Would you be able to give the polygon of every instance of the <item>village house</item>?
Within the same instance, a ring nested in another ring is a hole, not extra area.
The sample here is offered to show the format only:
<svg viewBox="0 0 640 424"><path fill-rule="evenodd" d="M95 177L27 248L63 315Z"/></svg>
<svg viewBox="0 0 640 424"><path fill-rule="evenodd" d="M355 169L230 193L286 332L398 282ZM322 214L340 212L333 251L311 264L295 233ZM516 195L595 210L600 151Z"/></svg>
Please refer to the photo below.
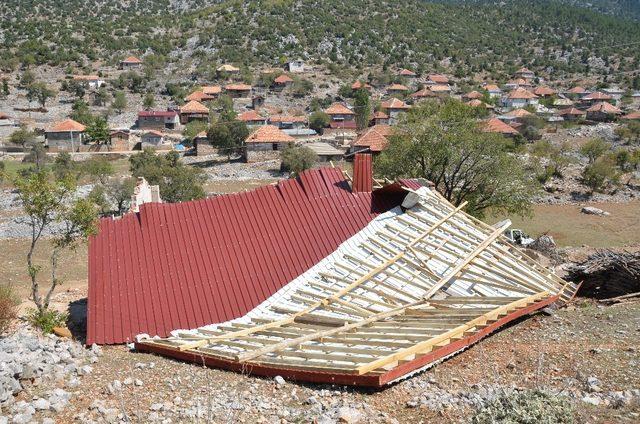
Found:
<svg viewBox="0 0 640 424"><path fill-rule="evenodd" d="M236 84L229 84L225 86L225 90L231 98L238 98L251 97L252 86L246 84L238 83Z"/></svg>
<svg viewBox="0 0 640 424"><path fill-rule="evenodd" d="M388 137L391 135L393 130L391 126L387 125L375 125L364 130L353 142L350 149L351 153L362 152L369 152L373 154L378 154L384 150L385 150L389 143Z"/></svg>
<svg viewBox="0 0 640 424"><path fill-rule="evenodd" d="M179 122L178 113L172 110L162 111L145 110L138 113L137 124L137 129L150 130L174 129Z"/></svg>
<svg viewBox="0 0 640 424"><path fill-rule="evenodd" d="M285 74L283 74L274 79L272 88L276 90L282 90L291 85L294 81L292 78Z"/></svg>
<svg viewBox="0 0 640 424"><path fill-rule="evenodd" d="M507 137L514 137L520 133L515 129L509 125L497 118L492 118L482 123L481 128L484 132L496 133L501 134Z"/></svg>
<svg viewBox="0 0 640 424"><path fill-rule="evenodd" d="M74 152L79 150L84 141L86 127L82 124L71 119L66 119L66 120L56 123L49 129L45 131L45 146L48 146L50 152L70 151Z"/></svg>
<svg viewBox="0 0 640 424"><path fill-rule="evenodd" d="M491 98L498 98L502 96L503 92L498 85L494 84L487 84L483 87L485 91L486 90Z"/></svg>
<svg viewBox="0 0 640 424"><path fill-rule="evenodd" d="M136 70L141 68L143 63L140 59L134 56L129 56L120 62L120 69L125 70Z"/></svg>
<svg viewBox="0 0 640 424"><path fill-rule="evenodd" d="M295 143L295 139L273 125L265 125L259 127L250 134L245 141L244 158L245 162L255 162L268 160L279 159L281 151L288 145Z"/></svg>
<svg viewBox="0 0 640 424"><path fill-rule="evenodd" d="M264 125L266 124L267 119L259 114L254 110L249 110L238 114L237 119L245 123L249 127Z"/></svg>
<svg viewBox="0 0 640 424"><path fill-rule="evenodd" d="M402 96L403 95L409 91L409 88L404 85L396 83L395 83L391 85L386 90L388 95L398 95Z"/></svg>
<svg viewBox="0 0 640 424"><path fill-rule="evenodd" d="M603 89L603 92L608 95L612 97L611 101L614 105L618 106L622 98L625 94L625 90L623 90L618 87L613 87L609 88Z"/></svg>
<svg viewBox="0 0 640 424"><path fill-rule="evenodd" d="M292 73L304 73L305 71L305 63L303 60L299 59L297 60L290 61L285 64L285 70Z"/></svg>
<svg viewBox="0 0 640 424"><path fill-rule="evenodd" d="M300 129L306 127L307 118L304 116L298 116L284 115L273 115L268 118L268 124L277 126L278 128L283 130L294 129Z"/></svg>
<svg viewBox="0 0 640 424"><path fill-rule="evenodd" d="M429 88L425 87L420 90L411 94L410 96L414 101L418 101L423 100L429 98L435 98L439 97L436 93L432 92Z"/></svg>
<svg viewBox="0 0 640 424"><path fill-rule="evenodd" d="M449 84L449 80L447 76L439 74L429 74L427 78L427 80L426 84L429 85L447 85Z"/></svg>
<svg viewBox="0 0 640 424"><path fill-rule="evenodd" d="M478 99L473 99L465 103L467 105L473 107L481 107L487 109L494 109L494 105L488 104Z"/></svg>
<svg viewBox="0 0 640 424"><path fill-rule="evenodd" d="M569 107L558 111L557 115L561 117L566 121L577 121L582 119L586 117L586 112L581 110L574 107Z"/></svg>
<svg viewBox="0 0 640 424"><path fill-rule="evenodd" d="M622 119L627 120L639 120L640 122L640 111L633 111L635 112L631 112L626 115L622 117Z"/></svg>
<svg viewBox="0 0 640 424"><path fill-rule="evenodd" d="M530 105L534 106L538 104L538 96L527 90L523 88L516 88L507 95L503 100L503 105L508 108L523 108Z"/></svg>
<svg viewBox="0 0 640 424"><path fill-rule="evenodd" d="M402 69L398 74L399 76L411 79L413 79L417 77L417 74L414 72L410 70L406 69Z"/></svg>
<svg viewBox="0 0 640 424"><path fill-rule="evenodd" d="M371 121L372 125L389 125L389 116L385 113L381 111L377 111L373 113Z"/></svg>
<svg viewBox="0 0 640 424"><path fill-rule="evenodd" d="M451 88L449 85L445 84L437 84L429 86L429 89L431 92L439 96L445 96L450 94L451 92Z"/></svg>
<svg viewBox="0 0 640 424"><path fill-rule="evenodd" d="M91 89L96 89L101 87L106 82L97 75L73 75L73 80L82 84Z"/></svg>
<svg viewBox="0 0 640 424"><path fill-rule="evenodd" d="M556 91L552 89L549 87L543 86L539 86L532 92L539 97L550 97L556 95Z"/></svg>
<svg viewBox="0 0 640 424"><path fill-rule="evenodd" d="M535 115L530 112L524 109L520 108L519 109L515 109L499 117L500 120L511 123L511 122L515 122L522 123L525 119Z"/></svg>
<svg viewBox="0 0 640 424"><path fill-rule="evenodd" d="M609 102L614 98L610 95L602 92L596 91L597 92L590 93L584 96L580 100L580 104L585 107L594 105L601 102Z"/></svg>
<svg viewBox="0 0 640 424"><path fill-rule="evenodd" d="M330 128L356 129L355 113L344 105L340 103L333 103L330 107L325 110L325 113L331 118L330 124Z"/></svg>
<svg viewBox="0 0 640 424"><path fill-rule="evenodd" d="M622 111L618 108L605 101L603 101L595 104L586 110L586 117L588 120L597 121L608 122L616 120L618 116L622 115Z"/></svg>
<svg viewBox="0 0 640 424"><path fill-rule="evenodd" d="M209 118L209 110L206 106L199 102L194 100L189 102L181 107L180 108L180 123L183 125L193 121L202 121L208 124Z"/></svg>
<svg viewBox="0 0 640 424"><path fill-rule="evenodd" d="M535 76L534 72L525 67L523 67L514 73L516 78L520 78L528 80L534 79L536 77Z"/></svg>
<svg viewBox="0 0 640 424"><path fill-rule="evenodd" d="M222 91L222 90L221 86L203 86L201 91L205 94L214 98L218 98Z"/></svg>
<svg viewBox="0 0 640 424"><path fill-rule="evenodd" d="M143 149L147 148L158 149L168 149L171 147L169 143L165 143L164 134L155 130L151 130L146 132L141 135L141 148Z"/></svg>
<svg viewBox="0 0 640 424"><path fill-rule="evenodd" d="M110 132L109 151L130 151L131 147L129 142L130 138L130 134L128 130L115 130Z"/></svg>
<svg viewBox="0 0 640 424"><path fill-rule="evenodd" d="M580 86L577 86L570 89L564 93L566 96L570 98L575 100L577 99L581 99L581 98L589 93L587 90Z"/></svg>
<svg viewBox="0 0 640 424"><path fill-rule="evenodd" d="M474 90L470 92L463 95L462 98L468 100L480 100L484 97L483 94L476 90Z"/></svg>
<svg viewBox="0 0 640 424"><path fill-rule="evenodd" d="M352 91L356 91L363 88L370 92L372 91L372 86L359 80L357 81L355 81L351 86Z"/></svg>
<svg viewBox="0 0 640 424"><path fill-rule="evenodd" d="M239 74L240 70L240 69L232 65L228 64L224 64L220 66L216 69L216 70L219 75L229 74L232 75Z"/></svg>
<svg viewBox="0 0 640 424"><path fill-rule="evenodd" d="M211 101L215 99L215 97L207 94L202 90L197 90L189 94L186 98L185 96L185 101L188 102L192 101L205 102Z"/></svg>
<svg viewBox="0 0 640 424"><path fill-rule="evenodd" d="M398 99L393 98L386 101L381 102L381 107L386 113L389 117L389 121L390 125L394 125L398 122L399 116L411 107L404 102Z"/></svg>

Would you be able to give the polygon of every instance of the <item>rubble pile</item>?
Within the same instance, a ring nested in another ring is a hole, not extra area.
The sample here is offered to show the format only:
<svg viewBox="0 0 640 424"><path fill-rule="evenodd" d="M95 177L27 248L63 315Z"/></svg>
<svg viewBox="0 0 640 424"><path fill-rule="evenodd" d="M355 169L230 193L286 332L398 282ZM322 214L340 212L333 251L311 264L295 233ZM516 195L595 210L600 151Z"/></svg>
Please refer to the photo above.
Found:
<svg viewBox="0 0 640 424"><path fill-rule="evenodd" d="M34 331L26 324L21 324L19 328L9 336L0 339L0 416L11 417L12 422L17 423L33 422L36 414L52 416L61 411L68 405L72 395L71 391L80 384L79 378L93 372L90 363L95 363L102 352L97 345L87 351L80 343L67 339L63 339L53 335L42 336ZM30 398L23 396L23 391L30 394Z"/></svg>
<svg viewBox="0 0 640 424"><path fill-rule="evenodd" d="M571 265L567 268L568 274L567 278L576 282L582 281L582 286L580 290L580 295L604 299L620 296L640 291L640 252L616 252L609 250L600 250L590 256L582 262Z"/></svg>

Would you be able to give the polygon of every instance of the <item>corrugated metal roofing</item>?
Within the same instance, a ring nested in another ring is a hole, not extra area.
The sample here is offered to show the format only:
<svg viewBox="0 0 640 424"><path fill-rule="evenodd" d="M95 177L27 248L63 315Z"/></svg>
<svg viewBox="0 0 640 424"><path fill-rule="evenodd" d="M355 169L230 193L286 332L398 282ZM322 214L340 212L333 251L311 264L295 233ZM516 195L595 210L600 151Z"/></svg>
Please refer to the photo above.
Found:
<svg viewBox="0 0 640 424"><path fill-rule="evenodd" d="M404 196L384 191L379 195L368 192L351 193L341 171L337 169L323 168L303 172L298 178L250 191L177 204L144 203L139 213L128 214L117 220L109 218L100 220L100 232L89 240L89 278L87 343L112 344L130 341L139 333L166 336L175 328L194 328L213 322L221 322L240 317L333 251L344 241L365 227L375 216L400 204Z"/></svg>

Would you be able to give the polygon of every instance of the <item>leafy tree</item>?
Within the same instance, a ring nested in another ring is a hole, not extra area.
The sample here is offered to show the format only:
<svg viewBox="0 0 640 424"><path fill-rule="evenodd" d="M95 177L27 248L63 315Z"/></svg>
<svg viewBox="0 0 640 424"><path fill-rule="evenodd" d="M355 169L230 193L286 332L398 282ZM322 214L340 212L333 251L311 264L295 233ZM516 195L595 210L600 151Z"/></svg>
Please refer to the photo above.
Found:
<svg viewBox="0 0 640 424"><path fill-rule="evenodd" d="M36 142L32 143L28 152L24 157L23 161L27 163L33 163L36 170L42 170L47 161L47 157L45 149L42 143Z"/></svg>
<svg viewBox="0 0 640 424"><path fill-rule="evenodd" d="M83 167L84 172L102 185L106 185L109 178L111 176L115 173L114 167L110 161L103 157L94 157L84 162Z"/></svg>
<svg viewBox="0 0 640 424"><path fill-rule="evenodd" d="M121 215L129 208L131 199L133 195L136 184L135 178L125 178L123 179L112 179L108 181L105 187L105 194L108 201L116 207L115 211L117 215Z"/></svg>
<svg viewBox="0 0 640 424"><path fill-rule="evenodd" d="M148 92L144 97L143 102L143 107L146 109L152 109L155 105L155 97L152 92Z"/></svg>
<svg viewBox="0 0 640 424"><path fill-rule="evenodd" d="M52 170L54 174L57 179L62 180L69 177L73 177L77 179L80 173L76 162L74 162L71 156L68 152L61 152L56 155L52 166Z"/></svg>
<svg viewBox="0 0 640 424"><path fill-rule="evenodd" d="M321 134L324 128L328 127L330 123L330 119L329 115L322 111L317 111L312 113L309 117L309 127L317 132Z"/></svg>
<svg viewBox="0 0 640 424"><path fill-rule="evenodd" d="M508 152L510 148L508 141L500 135L483 132L478 125L473 109L459 101L451 99L444 102L428 101L412 109L391 139L389 147L378 158L374 164L379 175L393 179L400 177L411 178L424 178L433 182L441 194L456 206L467 200L469 212L480 217L487 209L520 214L529 213L532 197L536 190L534 181L525 169L525 162Z"/></svg>
<svg viewBox="0 0 640 424"><path fill-rule="evenodd" d="M356 119L357 128L361 130L368 127L370 118L371 110L369 95L368 91L365 89L360 89L355 91L355 95L354 96L355 100L354 104L354 108L356 115L355 119Z"/></svg>
<svg viewBox="0 0 640 424"><path fill-rule="evenodd" d="M23 126L12 133L9 137L9 142L20 145L24 150L27 145L31 144L36 141L36 136L35 132L30 131Z"/></svg>
<svg viewBox="0 0 640 424"><path fill-rule="evenodd" d="M28 70L22 74L22 75L19 82L19 86L22 88L27 88L27 87L35 82L35 77L34 73Z"/></svg>
<svg viewBox="0 0 640 424"><path fill-rule="evenodd" d="M89 107L85 101L81 100L76 100L72 106L72 112L70 118L78 122L88 126L93 122L94 118L89 109Z"/></svg>
<svg viewBox="0 0 640 424"><path fill-rule="evenodd" d="M104 87L100 87L97 91L94 96L94 104L97 106L104 106L107 102L109 98L109 95L107 91Z"/></svg>
<svg viewBox="0 0 640 424"><path fill-rule="evenodd" d="M214 147L218 148L221 152L226 154L229 159L237 150L249 135L249 131L245 123L241 121L227 121L229 122L220 121L211 126L207 132L207 138Z"/></svg>
<svg viewBox="0 0 640 424"><path fill-rule="evenodd" d="M161 197L165 201L171 203L199 199L205 197L204 189L202 185L205 179L201 169L186 166L180 160L178 152L170 152L164 155L158 155L151 149L146 149L143 151L130 157L130 169L134 177L144 177L151 185L159 185Z"/></svg>
<svg viewBox="0 0 640 424"><path fill-rule="evenodd" d="M183 136L190 142L201 132L207 130L207 124L202 121L190 121L185 127L183 131Z"/></svg>
<svg viewBox="0 0 640 424"><path fill-rule="evenodd" d="M86 134L90 140L96 143L107 143L110 139L110 134L108 126L106 119L99 117L94 117L87 126L86 130Z"/></svg>
<svg viewBox="0 0 640 424"><path fill-rule="evenodd" d="M112 103L112 107L116 110L118 114L120 114L126 109L127 105L127 100L124 92L122 91L118 91L115 95Z"/></svg>
<svg viewBox="0 0 640 424"><path fill-rule="evenodd" d="M289 144L285 148L281 153L282 168L290 172L294 175L298 175L303 171L311 168L316 163L318 158L316 153L308 147L302 146L296 146Z"/></svg>
<svg viewBox="0 0 640 424"><path fill-rule="evenodd" d="M74 199L75 189L75 181L71 178L57 180L47 171L41 169L16 178L15 183L26 219L26 223L31 229L31 240L26 258L27 266L27 271L31 281L31 293L30 298L34 303L37 309L37 314L41 315L47 312L52 295L56 287L63 282L58 275L59 256L66 250L73 250L90 235L97 231L95 206L88 199ZM52 233L50 256L51 274L48 290L42 293L39 278L42 267L34 262L33 254L47 232Z"/></svg>
<svg viewBox="0 0 640 424"><path fill-rule="evenodd" d="M606 158L599 158L585 167L582 174L583 183L590 189L592 193L594 192L603 190L607 185L617 183L619 176L614 163L610 158Z"/></svg>
<svg viewBox="0 0 640 424"><path fill-rule="evenodd" d="M629 144L640 144L640 121L630 121L625 125L621 125L615 130L615 134L621 139L625 141Z"/></svg>
<svg viewBox="0 0 640 424"><path fill-rule="evenodd" d="M45 83L41 82L35 82L27 86L27 97L31 102L31 99L37 100L43 108L44 108L48 99L55 96L55 91L48 87Z"/></svg>
<svg viewBox="0 0 640 424"><path fill-rule="evenodd" d="M609 149L609 145L603 139L599 138L595 138L586 142L580 149L580 153L588 158L589 163L592 164L605 153Z"/></svg>
<svg viewBox="0 0 640 424"><path fill-rule="evenodd" d="M5 78L3 78L2 81L2 86L1 90L3 98L5 98L10 94L10 90L8 82L9 81Z"/></svg>
<svg viewBox="0 0 640 424"><path fill-rule="evenodd" d="M519 131L523 137L527 140L531 141L536 140L540 138L540 131L544 126L544 121L540 118L534 115L532 116L527 116L521 119L521 126L519 129Z"/></svg>

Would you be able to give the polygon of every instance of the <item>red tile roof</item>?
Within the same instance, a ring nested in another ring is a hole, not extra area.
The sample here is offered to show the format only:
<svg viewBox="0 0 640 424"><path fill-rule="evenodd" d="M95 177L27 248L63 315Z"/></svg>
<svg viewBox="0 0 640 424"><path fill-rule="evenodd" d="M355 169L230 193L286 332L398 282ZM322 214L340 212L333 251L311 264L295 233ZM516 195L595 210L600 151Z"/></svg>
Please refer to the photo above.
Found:
<svg viewBox="0 0 640 424"><path fill-rule="evenodd" d="M225 90L230 91L249 91L252 89L252 85L242 84L230 84L225 86Z"/></svg>
<svg viewBox="0 0 640 424"><path fill-rule="evenodd" d="M428 80L440 84L448 84L449 80L447 76L439 74L431 74L428 76Z"/></svg>
<svg viewBox="0 0 640 424"><path fill-rule="evenodd" d="M201 88L203 92L208 95L217 95L221 93L222 89L220 86L205 86Z"/></svg>
<svg viewBox="0 0 640 424"><path fill-rule="evenodd" d="M484 90L496 92L502 91L497 85L493 84L488 84L484 86Z"/></svg>
<svg viewBox="0 0 640 424"><path fill-rule="evenodd" d="M389 117L387 114L381 111L377 111L375 112L374 113L372 119L388 119Z"/></svg>
<svg viewBox="0 0 640 424"><path fill-rule="evenodd" d="M243 112L239 114L238 113L237 119L244 122L253 122L260 121L264 122L267 118L263 117L254 110L248 110L250 111Z"/></svg>
<svg viewBox="0 0 640 424"><path fill-rule="evenodd" d="M483 123L482 127L485 132L489 132L505 134L518 134L518 131L513 128L500 120L496 118L493 118Z"/></svg>
<svg viewBox="0 0 640 424"><path fill-rule="evenodd" d="M536 88L536 89L532 92L538 96L552 96L556 94L556 91L548 87L541 86Z"/></svg>
<svg viewBox="0 0 640 424"><path fill-rule="evenodd" d="M427 88L424 88L420 90L411 94L411 97L415 99L431 97L437 97L436 93L433 92Z"/></svg>
<svg viewBox="0 0 640 424"><path fill-rule="evenodd" d="M129 56L122 61L122 63L135 63L139 64L143 62L138 58L134 56Z"/></svg>
<svg viewBox="0 0 640 424"><path fill-rule="evenodd" d="M340 103L333 103L330 107L325 110L325 112L329 115L355 115L355 113L344 105Z"/></svg>
<svg viewBox="0 0 640 424"><path fill-rule="evenodd" d="M294 138L285 133L277 127L272 125L265 125L259 127L249 135L245 141L245 143L289 143L296 142Z"/></svg>
<svg viewBox="0 0 640 424"><path fill-rule="evenodd" d="M511 111L506 114L508 116L516 118L521 118L529 116L533 115L532 114L532 113L524 109L520 108L519 109L515 109Z"/></svg>
<svg viewBox="0 0 640 424"><path fill-rule="evenodd" d="M375 125L368 128L354 141L353 146L356 147L367 147L372 152L379 152L384 150L387 146L389 142L388 137L392 132L392 127L388 125Z"/></svg>
<svg viewBox="0 0 640 424"><path fill-rule="evenodd" d="M559 111L558 115L564 116L562 115L569 115L580 116L585 115L585 112L576 108L571 107L571 108L564 109Z"/></svg>
<svg viewBox="0 0 640 424"><path fill-rule="evenodd" d="M394 98L391 99L386 101L381 102L381 107L384 109L408 109L411 107L401 100Z"/></svg>
<svg viewBox="0 0 640 424"><path fill-rule="evenodd" d="M180 113L191 113L204 114L209 113L209 109L204 105L196 100L194 100L190 101L181 107L180 108Z"/></svg>
<svg viewBox="0 0 640 424"><path fill-rule="evenodd" d="M86 127L82 124L74 120L70 119L65 120L60 122L55 123L47 132L82 132L86 130Z"/></svg>
<svg viewBox="0 0 640 424"><path fill-rule="evenodd" d="M432 92L437 93L450 92L451 90L452 89L448 86L450 85L442 84L436 84L429 87L429 88Z"/></svg>
<svg viewBox="0 0 640 424"><path fill-rule="evenodd" d="M464 97L471 100L475 99L479 99L483 98L483 94L475 90L472 91L464 95Z"/></svg>
<svg viewBox="0 0 640 424"><path fill-rule="evenodd" d="M274 83L279 84L284 84L293 82L293 79L286 75L287 74L283 74L274 79Z"/></svg>
<svg viewBox="0 0 640 424"><path fill-rule="evenodd" d="M640 111L634 111L636 112L631 112L624 116L623 115L623 119L632 120L640 120Z"/></svg>
<svg viewBox="0 0 640 424"><path fill-rule="evenodd" d="M568 89L568 93L573 94L581 94L586 93L586 91L583 87L577 86L573 88L569 90Z"/></svg>
<svg viewBox="0 0 640 424"><path fill-rule="evenodd" d="M363 88L369 90L372 88L371 85L370 85L366 83L362 83L362 82L358 80L359 81L354 82L351 87L353 91L354 90L357 90Z"/></svg>
<svg viewBox="0 0 640 424"><path fill-rule="evenodd" d="M612 96L609 95L601 92L594 92L583 97L583 100L599 100L603 101L612 99Z"/></svg>
<svg viewBox="0 0 640 424"><path fill-rule="evenodd" d="M269 122L279 123L283 122L290 123L303 123L307 121L307 118L304 116L297 116L278 114L280 115L274 115L269 117Z"/></svg>
<svg viewBox="0 0 640 424"><path fill-rule="evenodd" d="M389 91L406 91L410 90L404 85L395 83L395 84L390 85L387 89Z"/></svg>
<svg viewBox="0 0 640 424"><path fill-rule="evenodd" d="M406 69L402 69L399 73L400 76L407 76L411 77L416 76L416 73L410 70Z"/></svg>
<svg viewBox="0 0 640 424"><path fill-rule="evenodd" d="M200 91L195 91L187 96L185 99L187 101L195 101L193 100L200 102L205 101L209 101L214 99L214 97L199 90Z"/></svg>
<svg viewBox="0 0 640 424"><path fill-rule="evenodd" d="M111 344L131 341L138 333L165 336L174 329L194 328L214 322L222 322L242 316L332 252L343 242L366 226L378 214L399 205L405 193L381 194L366 192L352 193L341 171L332 167L304 171L300 177L250 191L177 204L146 203L140 207L140 212L127 214L119 219L101 218L98 234L89 239L89 282L86 344Z"/></svg>
<svg viewBox="0 0 640 424"><path fill-rule="evenodd" d="M614 106L607 102L603 101L597 103L591 107L587 109L587 112L599 112L609 114L621 114L622 112L620 109Z"/></svg>
<svg viewBox="0 0 640 424"><path fill-rule="evenodd" d="M509 99L532 99L537 98L537 96L531 92L525 89L521 88L516 88L509 93L508 96Z"/></svg>

